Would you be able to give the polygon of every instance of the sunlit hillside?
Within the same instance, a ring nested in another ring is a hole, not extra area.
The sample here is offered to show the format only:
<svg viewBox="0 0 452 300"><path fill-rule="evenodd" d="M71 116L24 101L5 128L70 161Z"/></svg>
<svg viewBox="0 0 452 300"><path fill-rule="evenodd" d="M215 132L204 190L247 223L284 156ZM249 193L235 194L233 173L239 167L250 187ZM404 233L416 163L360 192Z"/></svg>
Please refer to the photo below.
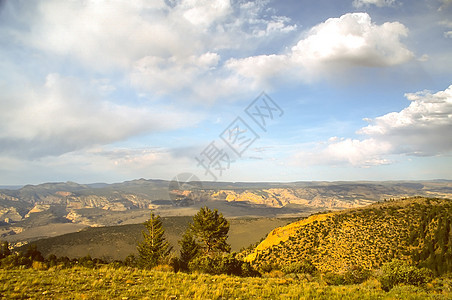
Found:
<svg viewBox="0 0 452 300"><path fill-rule="evenodd" d="M380 203L361 208L326 214L315 215L305 219L274 230L254 250L246 259L256 266L263 267L279 268L302 261L310 261L320 272L344 272L356 266L367 269L378 269L382 264L395 258L406 260L421 267L428 267L438 274L452 271L452 232L451 227L452 201L442 199L410 198L402 200Z"/></svg>

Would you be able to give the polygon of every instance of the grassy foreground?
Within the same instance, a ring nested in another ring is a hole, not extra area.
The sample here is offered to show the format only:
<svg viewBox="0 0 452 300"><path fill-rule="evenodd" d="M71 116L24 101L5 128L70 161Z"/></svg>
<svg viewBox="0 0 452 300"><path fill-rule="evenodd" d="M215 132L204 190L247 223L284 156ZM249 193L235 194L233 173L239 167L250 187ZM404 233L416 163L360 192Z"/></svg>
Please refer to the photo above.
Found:
<svg viewBox="0 0 452 300"><path fill-rule="evenodd" d="M224 275L190 274L128 268L115 269L106 266L98 269L88 269L81 267L62 269L51 268L47 270L24 269L0 270L0 296L4 299L152 299L364 299L450 299L451 295L450 291L437 291L410 286L396 286L388 293L381 290L379 282L375 279L371 279L359 285L337 286L328 286L321 281L310 281L305 278L296 276L279 278L244 278Z"/></svg>

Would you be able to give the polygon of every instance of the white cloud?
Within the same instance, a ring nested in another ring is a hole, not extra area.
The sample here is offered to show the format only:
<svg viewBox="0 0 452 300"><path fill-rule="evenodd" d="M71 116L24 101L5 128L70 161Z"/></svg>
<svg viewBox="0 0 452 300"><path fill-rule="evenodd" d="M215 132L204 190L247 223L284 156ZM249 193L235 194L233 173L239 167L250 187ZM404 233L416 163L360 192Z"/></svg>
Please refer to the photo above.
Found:
<svg viewBox="0 0 452 300"><path fill-rule="evenodd" d="M215 21L220 21L228 16L232 11L231 4L229 0L185 0L180 3L179 9L183 10L183 16L191 23L195 25L199 25L205 27L212 25Z"/></svg>
<svg viewBox="0 0 452 300"><path fill-rule="evenodd" d="M291 77L289 73L292 67L290 59L287 56L271 54L273 55L266 55L254 56L241 59L231 59L226 62L226 67L246 79L251 80L249 86L255 89L259 89L259 87L267 86L273 86L270 82L279 76L283 76L287 78L286 80L290 79Z"/></svg>
<svg viewBox="0 0 452 300"><path fill-rule="evenodd" d="M357 167L367 167L392 163L389 159L382 157L382 154L388 154L393 147L388 143L379 141L373 138L361 140L348 138L347 139L343 138L333 137L326 142L320 143L310 150L300 151L294 155L294 160L296 164L304 166L319 165L328 165L332 166L341 165L351 165Z"/></svg>
<svg viewBox="0 0 452 300"><path fill-rule="evenodd" d="M359 132L377 139L387 141L393 146L393 152L414 155L435 155L444 154L452 151L452 139L445 138L452 132L452 85L445 90L433 94L427 91L406 94L407 99L411 101L410 105L406 108L399 112L393 112L369 121L370 125L361 129Z"/></svg>
<svg viewBox="0 0 452 300"><path fill-rule="evenodd" d="M133 2L111 1L64 2L51 0L35 2L36 9L31 16L21 21L28 26L9 28L10 34L18 41L60 58L79 61L91 72L109 73L117 70L137 91L157 95L169 95L176 99L183 95L183 99L203 102L236 97L242 93L254 92L264 87L269 88L277 81L298 80L310 81L320 75L334 76L350 67L383 67L401 64L413 58L413 53L400 41L409 32L405 26L397 22L390 22L380 25L374 24L367 13L350 13L337 18L331 18L307 31L305 36L285 54L275 54L252 56L236 59L230 57L230 51L247 52L298 29L288 17L278 15L267 9L265 1L239 3L233 7L228 0L207 1L181 0L168 5L163 1L151 1L138 0ZM106 94L115 87L104 84ZM28 27L32 30L26 31L19 29Z"/></svg>
<svg viewBox="0 0 452 300"><path fill-rule="evenodd" d="M185 89L195 83L192 82L193 78L197 78L209 73L217 67L220 57L217 53L212 53L208 52L198 56L190 56L185 58L175 57L164 58L153 56L146 56L136 62L132 71L131 78L133 85L158 93L167 93Z"/></svg>
<svg viewBox="0 0 452 300"><path fill-rule="evenodd" d="M23 160L0 153L0 162L3 172L0 173L0 182L5 183L11 182L24 183L36 183L72 180L80 183L105 182L120 182L126 179L147 178L163 178L170 179L175 175L176 169L187 170L193 172L197 170L192 158L174 156L171 152L164 148L119 148L108 146L100 146L82 150L69 152L56 156L48 156L35 160ZM169 162L171 162L171 167L168 167Z"/></svg>
<svg viewBox="0 0 452 300"><path fill-rule="evenodd" d="M396 22L389 22L379 25L372 23L371 18L367 13L352 13L343 15L339 18L331 18L311 29L307 37L299 42L292 50L294 59L299 60L304 65L315 65L321 63L336 63L348 65L353 65L373 67L380 67L396 65L403 63L413 58L413 53L407 49L405 45L401 43L400 39L408 35L408 30L403 24Z"/></svg>
<svg viewBox="0 0 452 300"><path fill-rule="evenodd" d="M265 23L266 27L264 28L260 28L258 27L253 30L253 35L259 37L271 36L273 33L277 33L281 32L286 33L297 30L297 25L288 25L289 22L290 24L291 19L287 17L277 16L273 16L271 20L269 21L257 21L257 23Z"/></svg>
<svg viewBox="0 0 452 300"><path fill-rule="evenodd" d="M367 137L361 140L346 138L348 139L331 138L328 142L320 144L313 150L300 152L295 155L295 161L302 165L334 165L347 164L364 167L391 163L389 155L427 156L448 155L452 152L452 139L448 138L452 130L452 85L445 90L433 94L427 91L406 94L407 99L411 101L410 105L399 112L394 112L372 119L366 119L370 124L357 132Z"/></svg>
<svg viewBox="0 0 452 300"><path fill-rule="evenodd" d="M75 57L92 68L103 70L113 68L126 68L136 59L151 53L155 55L163 55L167 53L178 53L183 45L175 29L167 24L163 26L159 24L158 20L165 17L165 5L163 1L135 1L131 2L113 1L106 2L102 1L38 1L36 12L28 22L31 28L30 32L16 31L16 37L24 43L51 53ZM155 18L155 22L149 22L149 17Z"/></svg>
<svg viewBox="0 0 452 300"><path fill-rule="evenodd" d="M337 18L331 18L308 31L306 37L302 39L286 54L257 56L240 59L231 59L227 62L226 66L246 78L252 78L256 83L269 82L272 78L283 74L287 77L294 75L303 80L309 80L319 75L326 75L335 70L341 70L353 67L387 67L402 64L414 58L414 54L399 40L409 32L403 24L396 22L390 22L379 25L372 22L370 16L366 13L350 13Z"/></svg>
<svg viewBox="0 0 452 300"><path fill-rule="evenodd" d="M183 90L184 100L190 99L204 102L208 97L212 101L243 92L249 92L248 85L223 65L222 52L229 56L231 51L238 53L252 51L275 38L279 39L297 28L288 17L278 15L267 9L265 1L254 1L231 4L230 0L191 0L165 1L161 0L149 1L142 0L130 1L67 1L49 0L36 2L27 6L21 2L7 4L19 20L0 30L18 45L36 49L52 57L52 61L60 60L66 63L73 63L87 71L105 75L114 72L122 76L141 92L160 95L165 94L177 99ZM113 86L105 86L107 94Z"/></svg>
<svg viewBox="0 0 452 300"><path fill-rule="evenodd" d="M198 115L166 106L140 106L136 107L118 104L108 101L99 94L86 85L74 78L66 78L56 74L48 74L44 86L35 86L23 91L11 91L5 86L0 99L0 105L2 109L0 113L0 152L7 153L17 156L36 158L48 155L56 155L96 145L102 145L126 139L132 136L163 130L169 130L196 124L199 119Z"/></svg>
<svg viewBox="0 0 452 300"><path fill-rule="evenodd" d="M354 0L353 2L353 6L357 8L362 8L360 7L374 5L378 7L390 6L394 5L396 1L394 0Z"/></svg>

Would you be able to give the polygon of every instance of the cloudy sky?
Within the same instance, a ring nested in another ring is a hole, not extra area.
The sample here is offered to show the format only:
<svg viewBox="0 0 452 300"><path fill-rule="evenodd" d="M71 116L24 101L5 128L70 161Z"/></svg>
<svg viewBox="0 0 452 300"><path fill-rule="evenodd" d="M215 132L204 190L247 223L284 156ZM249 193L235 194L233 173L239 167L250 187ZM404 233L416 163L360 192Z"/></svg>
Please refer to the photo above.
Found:
<svg viewBox="0 0 452 300"><path fill-rule="evenodd" d="M40 1L0 0L0 185L39 183L51 181L114 182L140 178L170 179L180 173L189 172L204 180L239 181L452 179L452 0L319 0L238 1L234 0L153 0L108 1L96 0L74 1L46 0Z"/></svg>

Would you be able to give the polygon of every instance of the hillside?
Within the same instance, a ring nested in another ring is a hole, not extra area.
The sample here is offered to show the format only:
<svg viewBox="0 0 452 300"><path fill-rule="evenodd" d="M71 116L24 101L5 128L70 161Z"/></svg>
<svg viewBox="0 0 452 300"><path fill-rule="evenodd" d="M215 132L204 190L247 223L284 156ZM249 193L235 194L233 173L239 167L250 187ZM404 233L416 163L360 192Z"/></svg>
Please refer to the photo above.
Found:
<svg viewBox="0 0 452 300"><path fill-rule="evenodd" d="M256 266L260 267L271 266L275 268L285 266L302 261L310 261L320 272L343 272L355 266L359 266L368 269L375 269L394 258L399 258L411 261L415 264L431 268L435 273L440 274L452 270L452 201L445 199L434 199L417 197L402 200L379 203L361 208L323 214L314 215L307 218L274 230L245 258Z"/></svg>

